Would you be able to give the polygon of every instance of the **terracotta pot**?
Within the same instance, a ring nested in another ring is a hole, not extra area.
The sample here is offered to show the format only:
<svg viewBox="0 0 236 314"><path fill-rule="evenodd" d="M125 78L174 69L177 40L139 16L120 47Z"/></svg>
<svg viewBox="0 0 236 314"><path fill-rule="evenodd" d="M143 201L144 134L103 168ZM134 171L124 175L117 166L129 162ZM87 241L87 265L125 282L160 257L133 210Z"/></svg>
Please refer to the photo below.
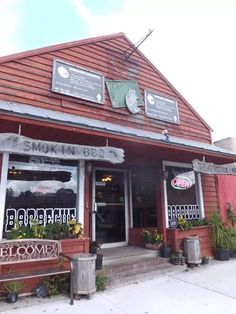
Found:
<svg viewBox="0 0 236 314"><path fill-rule="evenodd" d="M161 246L161 243L154 243L156 244L149 243L145 243L145 247L148 249L155 250L159 250Z"/></svg>

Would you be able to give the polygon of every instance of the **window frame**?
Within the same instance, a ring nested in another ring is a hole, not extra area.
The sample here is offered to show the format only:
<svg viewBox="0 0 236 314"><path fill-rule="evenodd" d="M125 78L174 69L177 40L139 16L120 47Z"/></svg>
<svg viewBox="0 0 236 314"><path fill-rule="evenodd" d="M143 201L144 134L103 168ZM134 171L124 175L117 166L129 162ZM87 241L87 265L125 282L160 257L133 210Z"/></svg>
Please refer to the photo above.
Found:
<svg viewBox="0 0 236 314"><path fill-rule="evenodd" d="M204 206L203 195L201 179L201 174L199 173L194 172L195 176L195 190L196 202L199 207L200 215L200 219L203 219L205 216L205 211ZM192 170L192 164L188 163L175 162L169 161L162 161L162 170L164 175L165 173L167 165L168 167L185 168L189 170ZM164 196L165 216L166 228L169 228L168 213L168 206L167 185L167 181L165 177L165 175L163 179Z"/></svg>

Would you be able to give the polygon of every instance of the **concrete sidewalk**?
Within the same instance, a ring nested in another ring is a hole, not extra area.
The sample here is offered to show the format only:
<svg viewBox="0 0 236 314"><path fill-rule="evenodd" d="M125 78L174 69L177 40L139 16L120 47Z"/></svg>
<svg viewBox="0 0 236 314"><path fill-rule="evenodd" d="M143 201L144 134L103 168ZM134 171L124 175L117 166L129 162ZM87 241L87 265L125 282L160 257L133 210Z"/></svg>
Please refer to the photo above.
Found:
<svg viewBox="0 0 236 314"><path fill-rule="evenodd" d="M25 298L12 305L7 304L4 300L0 302L0 314L29 314L48 313L53 314L68 313L72 314L76 313L87 314L119 314L123 313L132 314L168 314L172 313L179 314L197 314L201 313L214 314L236 314L236 260L231 260L227 262L220 262L212 261L210 265L197 267L192 270L185 271L181 273L171 273L149 280L142 282L136 282L130 285L94 294L91 300L83 299L76 301L73 306L69 305L69 299L64 297L58 297L45 300L33 298Z"/></svg>

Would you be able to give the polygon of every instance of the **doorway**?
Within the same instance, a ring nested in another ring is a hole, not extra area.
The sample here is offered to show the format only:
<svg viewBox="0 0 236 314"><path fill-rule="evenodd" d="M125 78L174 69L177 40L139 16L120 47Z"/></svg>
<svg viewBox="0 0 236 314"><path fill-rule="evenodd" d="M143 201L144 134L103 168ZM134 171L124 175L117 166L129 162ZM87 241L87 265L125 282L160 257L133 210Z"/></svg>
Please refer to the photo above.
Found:
<svg viewBox="0 0 236 314"><path fill-rule="evenodd" d="M93 199L92 229L92 238L100 243L102 243L103 247L112 247L126 245L127 243L127 232L128 228L127 221L127 193L125 176L125 172L121 170L107 169L94 169Z"/></svg>

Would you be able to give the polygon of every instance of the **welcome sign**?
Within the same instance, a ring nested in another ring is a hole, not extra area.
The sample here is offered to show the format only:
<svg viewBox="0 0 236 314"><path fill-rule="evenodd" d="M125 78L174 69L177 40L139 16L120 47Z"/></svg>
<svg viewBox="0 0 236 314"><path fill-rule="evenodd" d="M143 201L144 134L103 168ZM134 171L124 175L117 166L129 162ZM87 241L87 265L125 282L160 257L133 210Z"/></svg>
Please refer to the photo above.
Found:
<svg viewBox="0 0 236 314"><path fill-rule="evenodd" d="M61 252L61 248L59 242L54 240L34 239L22 239L18 240L5 240L1 241L0 252L0 264L7 264L11 261L18 262L30 262L36 259L46 260L58 257L59 253Z"/></svg>

